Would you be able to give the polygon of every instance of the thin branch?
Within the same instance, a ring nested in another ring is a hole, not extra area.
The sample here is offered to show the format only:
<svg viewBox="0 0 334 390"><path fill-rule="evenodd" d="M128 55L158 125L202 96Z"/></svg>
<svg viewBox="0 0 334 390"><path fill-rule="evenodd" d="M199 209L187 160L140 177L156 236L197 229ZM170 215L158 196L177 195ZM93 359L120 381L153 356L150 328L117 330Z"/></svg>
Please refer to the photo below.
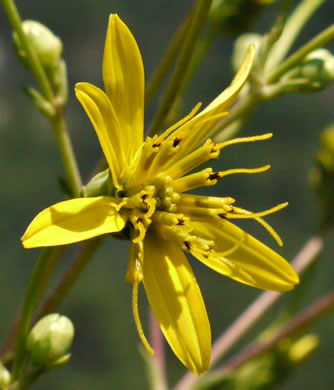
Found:
<svg viewBox="0 0 334 390"><path fill-rule="evenodd" d="M227 374L236 369L246 362L272 349L278 344L280 340L299 332L309 326L334 308L334 290L328 294L309 306L300 314L294 318L273 337L272 339L265 343L253 345L240 352L230 359L218 369Z"/></svg>
<svg viewBox="0 0 334 390"><path fill-rule="evenodd" d="M218 339L214 344L212 349L211 362L210 367L214 366L230 349L235 344L278 300L283 294L278 292L266 291L261 294L235 321ZM299 274L309 267L320 253L324 244L324 236L316 235L309 240L300 251L292 262L292 265ZM175 385L174 390L185 390L190 389L192 385L197 381L198 377L197 377L191 373L188 373Z"/></svg>

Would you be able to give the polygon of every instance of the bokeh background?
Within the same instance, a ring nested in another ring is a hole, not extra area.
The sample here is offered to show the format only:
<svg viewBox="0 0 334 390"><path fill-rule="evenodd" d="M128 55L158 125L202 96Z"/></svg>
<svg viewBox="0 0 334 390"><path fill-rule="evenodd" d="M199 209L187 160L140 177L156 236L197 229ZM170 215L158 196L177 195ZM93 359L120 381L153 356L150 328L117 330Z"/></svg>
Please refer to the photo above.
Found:
<svg viewBox="0 0 334 390"><path fill-rule="evenodd" d="M318 147L320 131L334 119L334 86L320 93L309 95L296 94L283 97L262 105L246 124L243 135L253 135L273 131L275 136L269 141L248 145L234 146L222 153L219 163L220 168L251 167L272 163L272 169L267 173L256 175L228 177L216 188L217 194L235 197L241 206L253 210L263 210L283 201L291 203L288 208L268 218L284 240L284 247L279 249L268 234L255 223L246 225L248 230L291 260L317 227L319 210L315 197L309 189L307 177ZM18 61L12 46L10 29L4 12L0 9L0 148L1 211L0 338L4 338L24 294L38 251L22 249L19 239L30 221L40 210L62 199L58 179L64 175L53 135L48 123L22 93L22 86L34 84L29 73ZM59 311L71 318L75 325L76 333L70 362L64 367L49 373L34 385L33 389L147 389L147 384L143 362L138 350L139 341L131 312L131 287L124 282L127 260L127 243L110 238L106 240ZM113 0L47 0L16 0L23 19L39 20L53 30L64 42L64 57L68 67L70 94L67 115L71 136L83 177L87 178L102 154L92 127L73 93L74 84L79 81L87 81L102 87L101 68L105 35L109 13L118 13L133 32L141 49L147 79L151 75L171 37L193 2L188 0L147 0L135 1ZM206 303L215 339L260 292L236 283L213 272L191 259ZM198 70L184 99L184 113L200 101L207 103L229 84L232 76L230 61L233 45L233 38L223 37L216 41ZM328 389L333 387L334 373L332 368L334 344L333 335L334 317L330 314L312 329L321 336L321 345L312 359L299 369L281 388L287 390L307 388ZM334 283L333 244L325 248L309 292L304 298L304 304L309 303L329 290ZM294 47L298 47L333 22L334 3L327 1L306 26ZM252 31L263 33L269 29L278 9L276 4L261 14L252 27ZM167 348L168 370L171 383L175 382L185 369ZM281 309L278 304L239 345L243 345L274 317ZM141 317L146 327L148 314L144 292L140 291ZM59 265L57 274L64 269L76 247L72 247ZM150 122L153 113L153 108L147 112L146 123Z"/></svg>

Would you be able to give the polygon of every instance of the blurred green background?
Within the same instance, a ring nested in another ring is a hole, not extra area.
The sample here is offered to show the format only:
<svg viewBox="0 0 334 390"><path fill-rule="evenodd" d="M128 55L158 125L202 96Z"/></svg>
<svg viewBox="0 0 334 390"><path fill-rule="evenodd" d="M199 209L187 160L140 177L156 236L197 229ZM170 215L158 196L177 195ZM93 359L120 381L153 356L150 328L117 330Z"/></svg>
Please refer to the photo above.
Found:
<svg viewBox="0 0 334 390"><path fill-rule="evenodd" d="M58 182L63 173L53 134L47 122L24 96L20 87L34 84L29 73L18 61L11 43L11 32L4 12L0 8L0 138L1 217L0 336L4 338L23 296L38 250L23 250L19 240L28 224L40 210L62 199L62 194ZM259 211L284 201L290 202L288 208L267 219L277 229L285 244L280 251L289 261L317 228L319 207L308 187L307 178L319 141L320 131L333 120L334 87L311 95L289 95L261 105L246 125L242 135L261 134L272 130L274 137L269 141L248 145L234 146L222 153L219 162L220 168L255 167L269 163L273 166L269 172L257 175L226 177L216 189L218 195L235 197L239 205L247 209ZM76 330L72 359L65 367L51 372L36 383L33 389L146 389L147 384L142 360L138 351L139 340L131 311L131 288L124 280L127 262L127 243L111 239L107 239L59 311L72 319ZM109 13L117 13L125 21L136 38L142 53L147 79L152 72L174 32L193 2L173 0L144 0L140 1L106 0L91 1L85 0L60 0L38 1L16 0L23 19L39 20L53 30L64 42L64 57L68 67L70 94L67 115L71 135L83 178L87 178L102 154L91 124L73 94L74 84L79 81L87 81L102 87L101 68L106 28ZM214 340L260 292L236 283L213 272L191 259L206 303ZM212 47L199 69L185 98L184 113L200 101L206 104L228 85L232 77L230 62L234 39L222 37ZM329 315L314 327L323 342L314 357L298 370L281 388L286 390L312 388L320 390L332 388L334 382L333 359L334 341L333 337L334 317ZM303 300L306 305L326 292L334 285L333 244L326 246L310 292ZM333 22L334 3L327 1L307 25L295 47L298 47ZM261 14L252 27L252 31L267 32L279 8L276 4ZM172 384L185 370L167 347L168 372ZM279 249L269 235L256 223L247 224L247 230L275 249ZM241 343L246 342L280 310L279 304ZM143 289L140 295L141 316L146 327L147 311ZM76 247L72 247L58 266L58 274L64 269ZM147 126L151 120L153 111L149 110L146 117Z"/></svg>

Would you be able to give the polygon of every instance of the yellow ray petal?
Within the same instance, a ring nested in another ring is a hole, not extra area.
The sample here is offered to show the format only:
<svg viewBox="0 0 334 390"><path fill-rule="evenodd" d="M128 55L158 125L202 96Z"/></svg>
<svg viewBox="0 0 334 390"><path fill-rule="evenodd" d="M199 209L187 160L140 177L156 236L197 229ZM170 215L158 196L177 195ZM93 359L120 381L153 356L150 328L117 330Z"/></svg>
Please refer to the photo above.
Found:
<svg viewBox="0 0 334 390"><path fill-rule="evenodd" d="M236 100L241 89L247 80L255 57L255 45L250 45L248 49L243 63L230 86L226 89L203 110L193 118L178 129L174 134L178 134L178 133L192 135L189 136L180 144L186 153L192 150L210 136L210 133L223 116L224 116ZM176 157L180 158L180 154Z"/></svg>
<svg viewBox="0 0 334 390"><path fill-rule="evenodd" d="M241 89L244 85L247 80L253 64L255 56L255 47L252 43L248 48L243 62L239 70L233 80L230 86L226 89L204 109L198 116L201 116L211 111L211 115L213 115L212 109L216 112L214 113L228 111L235 101ZM214 109L220 108L217 110Z"/></svg>
<svg viewBox="0 0 334 390"><path fill-rule="evenodd" d="M124 228L127 218L119 214L111 197L101 197L91 198L81 198L64 201L56 204L44 210L36 216L29 226L21 239L25 248L30 248L63 245L81 241L100 235L107 233L118 232Z"/></svg>
<svg viewBox="0 0 334 390"><path fill-rule="evenodd" d="M222 257L222 262L224 262L224 257L237 268L233 271L232 267L230 274L225 273L224 269L220 270L216 262L207 259L206 265L212 268L218 272L222 273L240 282L262 289L280 291L287 291L293 288L299 281L298 275L287 261L277 253L238 227L228 221L224 221L221 226L217 226L207 223L191 223L194 228L194 233L205 239L213 240L216 245L216 250ZM223 265L228 267L228 262ZM229 250L234 247L234 250Z"/></svg>
<svg viewBox="0 0 334 390"><path fill-rule="evenodd" d="M151 234L147 234L144 243L144 262L143 266L144 284L148 300L166 338L174 352L187 368L198 375L207 371L211 352L211 337L210 326L200 290L191 268L183 252L176 246Z"/></svg>
<svg viewBox="0 0 334 390"><path fill-rule="evenodd" d="M122 132L115 112L106 94L100 89L89 83L77 83L75 89L76 95L90 119L94 127L100 142L103 151L111 171L114 184L116 188L120 187L118 182L121 172L121 167L126 166L126 161L125 150L123 146L120 142Z"/></svg>
<svg viewBox="0 0 334 390"><path fill-rule="evenodd" d="M140 52L134 37L128 28L116 14L110 15L104 51L103 68L103 78L107 94L116 113L122 129L122 140L128 159L131 159L143 141L144 90L144 72L142 60Z"/></svg>

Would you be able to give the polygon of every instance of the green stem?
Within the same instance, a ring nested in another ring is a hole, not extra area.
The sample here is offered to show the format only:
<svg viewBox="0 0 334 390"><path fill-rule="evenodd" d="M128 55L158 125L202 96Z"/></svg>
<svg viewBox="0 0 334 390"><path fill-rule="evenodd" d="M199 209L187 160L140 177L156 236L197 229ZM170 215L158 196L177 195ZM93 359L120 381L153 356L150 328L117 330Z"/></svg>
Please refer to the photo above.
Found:
<svg viewBox="0 0 334 390"><path fill-rule="evenodd" d="M61 255L63 254L65 247L61 246L62 247L55 247L50 254L45 268L43 274L39 280L39 284L37 288L36 299L37 303L43 295L53 274L55 267ZM11 358L9 351L12 349L17 337L19 325L22 317L22 312L23 311L19 310L14 321L9 330L4 343L1 349L0 356L2 361L5 362Z"/></svg>
<svg viewBox="0 0 334 390"><path fill-rule="evenodd" d="M81 180L79 171L69 136L67 131L62 108L58 110L56 99L53 91L52 86L44 69L33 47L27 38L22 28L22 22L20 16L13 0L1 0L1 1L13 30L15 31L19 38L23 49L26 54L30 69L34 76L37 84L43 96L54 108L56 113L53 117L49 117L51 123L54 129L59 149L65 170L69 183L73 197L79 197L81 188Z"/></svg>
<svg viewBox="0 0 334 390"><path fill-rule="evenodd" d="M266 62L265 68L265 72L268 70L273 69L280 63L287 54L295 40L305 24L314 13L322 4L325 0L303 0L298 6L292 14L288 19L284 27L283 32L271 51Z"/></svg>
<svg viewBox="0 0 334 390"><path fill-rule="evenodd" d="M53 103L54 95L51 85L35 51L31 45L24 32L22 28L22 24L20 16L13 0L1 0L1 1L13 30L17 33L23 48L27 56L29 62L30 68L34 76L42 94L46 100Z"/></svg>
<svg viewBox="0 0 334 390"><path fill-rule="evenodd" d="M315 37L289 57L280 65L270 73L267 76L265 82L267 84L271 84L277 82L279 78L291 68L303 60L307 54L316 49L324 46L332 40L334 39L334 25L332 25L326 29Z"/></svg>
<svg viewBox="0 0 334 390"><path fill-rule="evenodd" d="M194 16L181 53L174 72L171 79L156 115L148 132L150 136L157 133L177 96L182 87L189 65L190 65L193 52L195 45L206 22L208 13L212 0L198 0L196 8L196 12Z"/></svg>
<svg viewBox="0 0 334 390"><path fill-rule="evenodd" d="M68 293L82 273L84 269L92 257L95 252L103 242L104 236L86 241L69 266L64 272L56 285L51 291L48 296L44 301L37 314L35 314L32 323L34 323L44 315L48 314L56 310L63 301ZM29 318L27 319L27 312L25 309L28 293L31 297L30 289L34 288L33 293L34 302L36 302L40 292L40 287L49 265L48 261L55 248L43 249L35 267L36 270L40 264L40 260L43 254L43 260L46 264L43 263L43 269L38 268L38 276L34 270L24 302L21 316L19 316L21 322L15 321L9 332L5 343L2 349L1 354L2 360L6 361L10 356L10 352L17 338L17 343L15 359L19 359L18 366L21 367L24 361L24 351L26 335L30 328L33 305L28 312ZM18 350L20 350L19 354L20 358L17 358ZM19 376L19 372L15 378L16 380ZM43 253L47 251L46 255ZM20 371L18 367L17 372ZM27 320L29 323L27 326Z"/></svg>
<svg viewBox="0 0 334 390"><path fill-rule="evenodd" d="M192 9L180 26L178 30L175 34L173 39L166 51L157 68L149 80L145 94L145 108L150 104L153 97L159 89L162 83L168 74L181 47L184 41L187 31L189 30L196 7L193 7Z"/></svg>
<svg viewBox="0 0 334 390"><path fill-rule="evenodd" d="M21 376L21 370L25 360L26 350L26 341L31 325L31 321L36 302L41 279L45 269L47 267L48 261L53 250L53 248L43 248L36 263L31 277L23 303L21 319L18 330L18 336L16 349L12 373L12 380L15 381Z"/></svg>
<svg viewBox="0 0 334 390"><path fill-rule="evenodd" d="M56 136L58 146L64 167L68 180L71 191L71 195L75 198L80 196L80 193L82 185L80 174L74 153L69 135L67 130L66 123L64 117L62 113L61 113L50 119L52 125Z"/></svg>

